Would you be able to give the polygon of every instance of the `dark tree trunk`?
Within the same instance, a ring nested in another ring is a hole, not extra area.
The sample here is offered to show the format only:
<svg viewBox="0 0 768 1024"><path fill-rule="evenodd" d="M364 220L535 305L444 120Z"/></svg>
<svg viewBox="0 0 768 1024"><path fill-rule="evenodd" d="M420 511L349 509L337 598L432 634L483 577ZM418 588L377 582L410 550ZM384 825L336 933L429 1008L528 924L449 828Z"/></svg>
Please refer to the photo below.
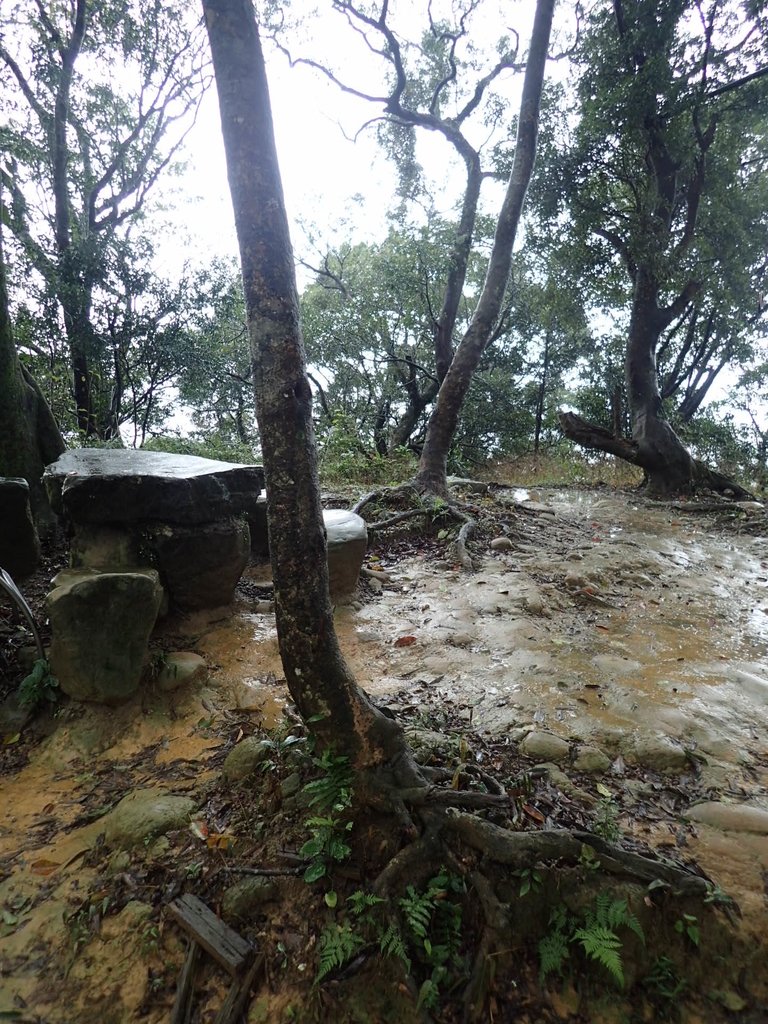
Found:
<svg viewBox="0 0 768 1024"><path fill-rule="evenodd" d="M279 646L288 687L301 715L322 744L350 756L358 771L397 760L406 748L401 728L379 712L360 691L339 649L329 596L325 537L319 494L311 399L300 328L293 259L276 152L264 60L250 0L202 0L213 59L230 184L238 237L253 363L257 418L262 442L267 494L267 510Z"/></svg>
<svg viewBox="0 0 768 1024"><path fill-rule="evenodd" d="M690 454L665 417L658 381L656 353L662 332L691 300L696 288L691 283L669 307L660 308L658 304L659 285L645 267L639 267L636 271L625 368L632 432L632 439L625 439L571 413L560 413L560 424L566 436L584 447L612 454L642 468L647 476L643 487L651 497L686 497L701 487L723 492L740 499L748 499L754 496L735 481L711 469Z"/></svg>
<svg viewBox="0 0 768 1024"><path fill-rule="evenodd" d="M26 478L30 488L30 502L34 516L43 530L51 514L46 495L41 480L45 466L54 461L66 448L47 402L29 373L21 365L15 348L9 310L1 232L0 235L0 476Z"/></svg>
<svg viewBox="0 0 768 1024"><path fill-rule="evenodd" d="M551 333L548 328L545 335L545 343L542 361L541 376L537 396L535 419L534 442L534 452L538 454L540 447L540 441L544 415L546 391L548 386L550 355Z"/></svg>
<svg viewBox="0 0 768 1024"><path fill-rule="evenodd" d="M632 427L632 436L637 448L638 464L647 472L647 493L655 495L690 494L694 487L696 469L694 460L677 436L665 417L658 382L656 352L662 331L669 324L669 314L658 307L658 286L650 274L640 268L636 275L626 360L626 383Z"/></svg>
<svg viewBox="0 0 768 1024"><path fill-rule="evenodd" d="M498 223L483 289L470 324L442 381L435 406L430 418L415 484L419 490L447 497L447 460L462 405L473 375L490 340L500 314L511 267L512 252L527 190L534 165L541 94L555 0L538 0L524 82L514 163Z"/></svg>

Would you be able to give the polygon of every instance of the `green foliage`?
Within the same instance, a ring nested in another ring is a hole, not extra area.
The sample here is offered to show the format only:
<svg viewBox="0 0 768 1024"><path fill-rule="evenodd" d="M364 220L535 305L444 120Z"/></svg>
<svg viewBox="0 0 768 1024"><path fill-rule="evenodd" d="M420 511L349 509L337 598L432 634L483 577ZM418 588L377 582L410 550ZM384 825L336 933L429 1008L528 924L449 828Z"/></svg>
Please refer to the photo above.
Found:
<svg viewBox="0 0 768 1024"><path fill-rule="evenodd" d="M347 923L339 924L334 922L326 927L321 934L318 943L318 965L315 979L316 983L320 982L328 973L343 966L350 961L365 944L364 938Z"/></svg>
<svg viewBox="0 0 768 1024"><path fill-rule="evenodd" d="M618 809L611 797L602 797L598 802L592 824L592 832L613 843L621 837L621 830L618 824Z"/></svg>
<svg viewBox="0 0 768 1024"><path fill-rule="evenodd" d="M618 932L621 928L631 931L644 943L644 933L637 917L631 912L625 899L615 899L607 892L600 892L597 897L594 906L586 909L578 916L571 913L562 905L556 906L550 918L550 930L539 942L540 976L543 981L551 972L562 973L564 964L570 955L570 945L578 944L588 959L601 965L621 987L625 984L621 953L624 944Z"/></svg>
<svg viewBox="0 0 768 1024"><path fill-rule="evenodd" d="M195 456L228 462L247 464L255 464L257 460L252 448L246 444L227 441L218 436L211 436L203 440L175 435L162 434L153 436L142 445L143 450Z"/></svg>
<svg viewBox="0 0 768 1024"><path fill-rule="evenodd" d="M669 957L662 955L655 960L649 972L643 980L643 985L653 1000L665 1004L671 1004L681 996L687 987L687 980L681 976L675 964Z"/></svg>
<svg viewBox="0 0 768 1024"><path fill-rule="evenodd" d="M60 697L59 683L51 673L49 664L46 659L37 659L34 664L31 672L21 681L18 691L19 704L23 707L35 710L47 703L56 703Z"/></svg>
<svg viewBox="0 0 768 1024"><path fill-rule="evenodd" d="M543 882L542 874L534 869L529 868L517 869L513 874L520 879L519 897L523 897L532 892L535 893L539 891Z"/></svg>
<svg viewBox="0 0 768 1024"><path fill-rule="evenodd" d="M427 882L426 890L420 891L409 885L404 896L399 901L407 931L410 935L416 957L429 972L419 990L418 1008L434 1009L438 1003L440 992L455 975L466 970L466 965L460 955L462 908L458 898L464 893L464 885L461 879L443 870Z"/></svg>
<svg viewBox="0 0 768 1024"><path fill-rule="evenodd" d="M683 914L681 918L676 921L675 926L675 931L686 938L694 946L698 948L700 944L700 930L697 917L695 915Z"/></svg>
<svg viewBox="0 0 768 1024"><path fill-rule="evenodd" d="M352 852L346 838L354 825L347 814L352 798L352 773L347 756L337 756L330 750L325 750L319 758L314 758L315 766L322 772L321 776L305 785L302 790L309 798L309 805L324 810L326 814L309 818L306 823L312 837L304 843L300 851L301 855L310 861L304 873L305 882L312 883L327 875L329 867L335 862L343 862Z"/></svg>
<svg viewBox="0 0 768 1024"><path fill-rule="evenodd" d="M309 798L309 805L324 810L342 811L351 804L353 774L348 757L336 755L329 749L325 749L319 758L313 758L315 767L322 773L319 778L311 781L303 787L303 791Z"/></svg>

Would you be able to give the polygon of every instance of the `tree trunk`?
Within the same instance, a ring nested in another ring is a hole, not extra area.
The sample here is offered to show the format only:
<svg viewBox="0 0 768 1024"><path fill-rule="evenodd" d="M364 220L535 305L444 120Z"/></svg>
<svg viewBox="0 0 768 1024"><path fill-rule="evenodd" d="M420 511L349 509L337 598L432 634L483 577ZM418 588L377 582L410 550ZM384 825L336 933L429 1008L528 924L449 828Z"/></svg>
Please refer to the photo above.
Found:
<svg viewBox="0 0 768 1024"><path fill-rule="evenodd" d="M429 420L425 442L414 483L419 490L447 498L447 460L462 405L473 375L490 340L501 310L510 272L513 248L525 197L534 165L541 95L555 0L537 0L536 11L524 81L514 162L497 227L484 286L470 324L442 381L435 406Z"/></svg>
<svg viewBox="0 0 768 1024"><path fill-rule="evenodd" d="M638 463L647 473L647 493L658 496L686 495L692 492L696 475L694 460L677 436L664 415L658 383L656 352L661 334L669 319L658 307L658 286L648 272L639 267L635 280L625 370L633 439L637 446Z"/></svg>
<svg viewBox="0 0 768 1024"><path fill-rule="evenodd" d="M264 60L250 0L202 0L213 59L229 178L239 244L253 364L257 419L262 443L267 495L267 512L279 646L288 687L302 717L322 745L349 756L356 769L369 769L397 759L406 749L401 727L380 713L360 691L339 649L329 596L326 546L318 484L311 396L300 329L294 265L275 146Z"/></svg>
<svg viewBox="0 0 768 1024"><path fill-rule="evenodd" d="M15 347L10 317L2 243L2 235L0 231L0 476L26 478L30 488L30 502L33 514L40 527L44 529L51 515L45 491L41 481L45 466L56 459L65 449L65 445L46 400L29 373L21 366Z"/></svg>

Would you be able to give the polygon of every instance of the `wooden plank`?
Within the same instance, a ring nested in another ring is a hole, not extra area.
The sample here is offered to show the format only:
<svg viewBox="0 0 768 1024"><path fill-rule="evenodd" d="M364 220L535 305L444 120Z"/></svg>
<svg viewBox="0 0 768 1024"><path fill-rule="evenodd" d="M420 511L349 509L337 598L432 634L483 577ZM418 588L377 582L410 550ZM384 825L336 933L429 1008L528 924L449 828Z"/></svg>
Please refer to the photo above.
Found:
<svg viewBox="0 0 768 1024"><path fill-rule="evenodd" d="M167 908L168 913L191 935L193 939L233 977L239 975L253 955L253 947L236 932L215 915L202 900L191 894L184 894L173 901Z"/></svg>
<svg viewBox="0 0 768 1024"><path fill-rule="evenodd" d="M176 996L171 1015L170 1024L189 1024L191 1019L192 1001L192 989L196 965L200 951L200 946L192 938L186 958L177 982Z"/></svg>
<svg viewBox="0 0 768 1024"><path fill-rule="evenodd" d="M265 963L265 955L261 952L254 960L250 968L240 982L234 981L226 999L215 1019L214 1024L238 1024L249 1001L252 987L256 978L263 968Z"/></svg>

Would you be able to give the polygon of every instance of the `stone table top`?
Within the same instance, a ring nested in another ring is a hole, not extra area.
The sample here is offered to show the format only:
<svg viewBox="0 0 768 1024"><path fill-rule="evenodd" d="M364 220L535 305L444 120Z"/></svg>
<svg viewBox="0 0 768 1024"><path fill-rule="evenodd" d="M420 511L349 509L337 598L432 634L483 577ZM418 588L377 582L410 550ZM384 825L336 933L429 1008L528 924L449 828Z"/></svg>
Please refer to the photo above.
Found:
<svg viewBox="0 0 768 1024"><path fill-rule="evenodd" d="M45 470L44 481L53 510L75 522L104 524L155 521L184 524L204 523L246 513L253 508L265 484L262 466L229 463L192 456L127 449L77 449L65 452Z"/></svg>

